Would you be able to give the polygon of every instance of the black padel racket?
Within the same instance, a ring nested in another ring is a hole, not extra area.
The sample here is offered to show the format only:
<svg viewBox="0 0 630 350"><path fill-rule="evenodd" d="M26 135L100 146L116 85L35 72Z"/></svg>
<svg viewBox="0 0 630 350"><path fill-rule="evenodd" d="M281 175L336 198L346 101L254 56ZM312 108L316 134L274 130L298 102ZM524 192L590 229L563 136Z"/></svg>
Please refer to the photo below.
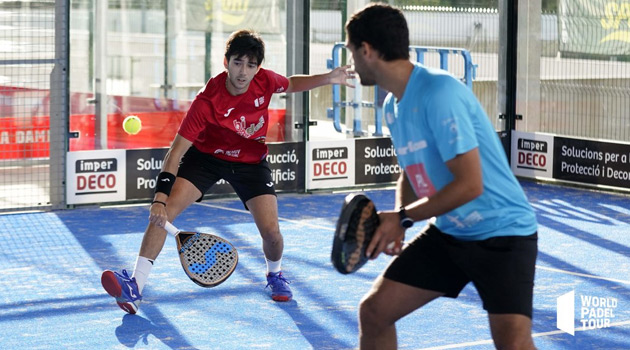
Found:
<svg viewBox="0 0 630 350"><path fill-rule="evenodd" d="M218 236L206 233L190 232L184 232L179 230L168 221L165 226L166 231L175 237L180 260L182 266L185 272L190 279L197 284L203 287L214 287L225 281L234 271L238 263L238 254L236 248L228 241Z"/></svg>
<svg viewBox="0 0 630 350"><path fill-rule="evenodd" d="M341 274L349 274L355 272L369 260L365 253L375 231L379 224L379 220L374 203L365 194L349 194L345 198L336 227L333 243L331 259L334 266Z"/></svg>

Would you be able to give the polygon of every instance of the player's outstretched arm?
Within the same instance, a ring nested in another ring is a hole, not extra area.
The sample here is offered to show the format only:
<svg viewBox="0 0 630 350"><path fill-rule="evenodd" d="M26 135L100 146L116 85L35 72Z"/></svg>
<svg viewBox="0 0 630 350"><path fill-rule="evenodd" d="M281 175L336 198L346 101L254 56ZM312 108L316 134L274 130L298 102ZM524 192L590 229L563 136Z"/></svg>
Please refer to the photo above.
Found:
<svg viewBox="0 0 630 350"><path fill-rule="evenodd" d="M324 74L314 75L294 75L288 78L289 80L289 86L286 92L291 93L300 92L310 90L324 85L335 84L345 85L353 88L352 80L354 79L355 75L354 71L349 70L351 66L347 65L336 68L330 72Z"/></svg>

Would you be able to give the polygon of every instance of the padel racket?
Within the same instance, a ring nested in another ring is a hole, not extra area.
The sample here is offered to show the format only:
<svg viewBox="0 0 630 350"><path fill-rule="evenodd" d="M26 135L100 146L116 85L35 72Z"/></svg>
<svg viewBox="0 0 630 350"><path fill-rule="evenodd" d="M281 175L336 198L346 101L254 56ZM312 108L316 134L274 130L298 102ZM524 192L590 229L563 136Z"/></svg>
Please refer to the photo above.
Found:
<svg viewBox="0 0 630 350"><path fill-rule="evenodd" d="M333 244L331 259L334 266L341 274L349 274L355 272L363 266L369 259L365 253L375 231L379 224L379 220L374 203L365 194L349 194L345 198L336 227Z"/></svg>
<svg viewBox="0 0 630 350"><path fill-rule="evenodd" d="M184 232L179 230L169 222L166 222L165 229L169 233L175 237L180 260L182 266L185 272L190 279L197 284L203 287L214 287L225 281L234 271L238 263L238 254L236 248L228 241L218 236L206 233L190 232Z"/></svg>

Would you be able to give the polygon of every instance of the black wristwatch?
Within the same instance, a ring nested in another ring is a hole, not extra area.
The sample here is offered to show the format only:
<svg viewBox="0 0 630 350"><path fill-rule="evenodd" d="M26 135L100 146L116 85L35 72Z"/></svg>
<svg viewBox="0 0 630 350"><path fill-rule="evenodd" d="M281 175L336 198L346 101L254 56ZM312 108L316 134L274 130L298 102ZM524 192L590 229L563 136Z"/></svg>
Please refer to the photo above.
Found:
<svg viewBox="0 0 630 350"><path fill-rule="evenodd" d="M400 224L403 228L407 229L413 226L414 222L413 220L406 215L406 212L404 206L401 206L398 212L400 219Z"/></svg>

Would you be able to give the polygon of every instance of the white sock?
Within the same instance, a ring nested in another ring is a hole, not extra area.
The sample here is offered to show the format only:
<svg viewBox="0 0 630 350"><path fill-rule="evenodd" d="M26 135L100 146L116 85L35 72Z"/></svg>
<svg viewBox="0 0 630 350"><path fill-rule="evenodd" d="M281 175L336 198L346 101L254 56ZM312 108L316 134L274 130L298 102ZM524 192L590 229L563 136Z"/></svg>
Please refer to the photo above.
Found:
<svg viewBox="0 0 630 350"><path fill-rule="evenodd" d="M269 274L271 272L276 273L281 271L281 266L282 258L281 258L277 261L270 261L269 259L265 258L267 266L267 274Z"/></svg>
<svg viewBox="0 0 630 350"><path fill-rule="evenodd" d="M140 293L142 294L142 291L147 280L151 270L153 266L153 261L145 257L138 256L136 262L132 278L135 277L138 287Z"/></svg>

